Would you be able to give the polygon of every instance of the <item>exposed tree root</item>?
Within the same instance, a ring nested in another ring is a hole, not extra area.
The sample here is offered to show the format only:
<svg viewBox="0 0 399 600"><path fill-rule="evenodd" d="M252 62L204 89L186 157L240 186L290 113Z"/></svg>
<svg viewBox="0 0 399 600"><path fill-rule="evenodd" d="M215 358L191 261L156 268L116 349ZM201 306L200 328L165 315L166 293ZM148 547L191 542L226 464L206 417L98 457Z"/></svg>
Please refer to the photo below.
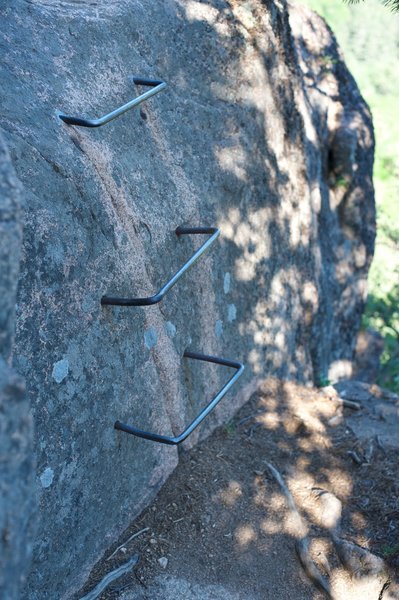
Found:
<svg viewBox="0 0 399 600"><path fill-rule="evenodd" d="M96 587L83 597L79 600L96 600L98 597L111 582L118 578L122 575L126 573L135 565L136 565L139 559L139 555L135 554L129 561L116 569L107 574L97 585Z"/></svg>
<svg viewBox="0 0 399 600"><path fill-rule="evenodd" d="M291 494L281 475L273 465L266 463L269 470L278 483L287 500L288 507L297 526L298 536L295 542L295 549L300 562L307 576L317 589L325 593L328 598L332 600L332 595L330 586L328 581L319 571L310 556L308 539L306 533L306 527L297 509Z"/></svg>

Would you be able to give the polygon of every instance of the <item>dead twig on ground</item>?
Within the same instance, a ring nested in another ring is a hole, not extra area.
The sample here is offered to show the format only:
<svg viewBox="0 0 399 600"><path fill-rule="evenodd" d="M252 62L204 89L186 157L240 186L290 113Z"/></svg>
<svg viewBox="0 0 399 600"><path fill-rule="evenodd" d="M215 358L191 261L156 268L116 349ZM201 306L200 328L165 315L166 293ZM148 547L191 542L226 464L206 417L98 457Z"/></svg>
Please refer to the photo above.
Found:
<svg viewBox="0 0 399 600"><path fill-rule="evenodd" d="M355 451L347 451L347 454L356 464L361 465L363 462L359 456Z"/></svg>
<svg viewBox="0 0 399 600"><path fill-rule="evenodd" d="M331 386L327 386L327 387L323 389L324 396L328 398L331 401L335 403L340 406L341 406L355 410L360 410L364 407L358 402L344 398L338 395L335 389Z"/></svg>
<svg viewBox="0 0 399 600"><path fill-rule="evenodd" d="M337 401L339 404L345 407L350 408L354 410L360 410L362 409L362 405L360 403L345 399L341 398L338 398Z"/></svg>
<svg viewBox="0 0 399 600"><path fill-rule="evenodd" d="M111 559L120 549L124 547L131 541L143 533L147 532L150 529L147 527L135 533L131 536L126 541L116 548L112 554L106 559L107 561Z"/></svg>
<svg viewBox="0 0 399 600"><path fill-rule="evenodd" d="M362 405L360 403L342 398L337 396L338 397L332 397L334 398L329 397L330 401L334 402L338 405L344 407L349 408L353 410L360 410L362 409Z"/></svg>
<svg viewBox="0 0 399 600"><path fill-rule="evenodd" d="M374 451L374 444L372 439L369 444L365 453L365 458L367 462L367 463L371 463Z"/></svg>

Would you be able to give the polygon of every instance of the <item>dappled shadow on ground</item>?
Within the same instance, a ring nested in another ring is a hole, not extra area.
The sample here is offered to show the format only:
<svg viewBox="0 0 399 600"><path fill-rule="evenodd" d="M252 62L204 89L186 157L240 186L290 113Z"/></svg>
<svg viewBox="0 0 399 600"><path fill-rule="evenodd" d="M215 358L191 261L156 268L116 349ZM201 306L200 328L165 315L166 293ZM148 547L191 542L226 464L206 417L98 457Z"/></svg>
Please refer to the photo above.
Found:
<svg viewBox="0 0 399 600"><path fill-rule="evenodd" d="M259 390L227 426L219 429L204 443L189 452L182 451L179 465L152 505L127 530L117 546L123 545L112 557L97 566L87 590L106 573L137 551L140 555L140 563L134 571L110 587L100 598L109 600L122 597L126 600L141 598L151 600L154 578L167 574L199 585L214 584L223 585L227 592L237 593L239 598L318 599L324 598L303 572L294 549L301 532L280 488L268 471L267 463L273 464L282 475L302 516L312 559L325 579L330 580L335 600L392 598L396 596L379 595L389 578L389 570L398 567L399 549L397 545L399 518L397 468L399 452L384 446L382 439L359 439L348 425L350 409L343 409L341 400L333 389L320 390L272 379L264 382ZM356 574L351 572L331 538L330 529L334 519L315 492L321 489L333 494L342 504L341 538L366 548L376 555L385 556L388 565L381 575L369 574L367 565L358 563ZM126 543L122 543L139 531L139 536ZM160 595L158 600L170 600L169 596ZM167 564L162 566L158 560L167 558Z"/></svg>

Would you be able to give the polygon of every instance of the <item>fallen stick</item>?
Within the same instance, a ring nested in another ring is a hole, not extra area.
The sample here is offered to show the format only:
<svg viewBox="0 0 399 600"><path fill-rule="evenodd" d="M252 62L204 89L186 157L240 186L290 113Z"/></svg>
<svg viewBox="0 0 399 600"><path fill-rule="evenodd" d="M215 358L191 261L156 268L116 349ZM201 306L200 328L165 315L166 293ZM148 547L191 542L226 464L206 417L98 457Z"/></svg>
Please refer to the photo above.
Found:
<svg viewBox="0 0 399 600"><path fill-rule="evenodd" d="M129 571L137 563L139 559L139 555L135 554L128 562L107 574L97 585L93 590L83 597L80 598L80 600L96 600L98 597L110 583L121 576Z"/></svg>
<svg viewBox="0 0 399 600"><path fill-rule="evenodd" d="M360 403L350 400L338 395L337 391L335 390L333 386L329 386L322 389L323 395L331 401L339 405L356 410L360 410L364 407Z"/></svg>
<svg viewBox="0 0 399 600"><path fill-rule="evenodd" d="M339 402L341 405L341 402L343 406L349 408L356 410L360 410L362 409L362 405L360 403L345 399L339 398Z"/></svg>
<svg viewBox="0 0 399 600"><path fill-rule="evenodd" d="M371 463L374 451L374 445L373 440L371 440L368 445L368 447L365 453L365 458L367 462L367 463Z"/></svg>
<svg viewBox="0 0 399 600"><path fill-rule="evenodd" d="M360 403L349 400L339 397L330 398L330 400L342 406L353 409L354 410L360 410L362 409L362 405Z"/></svg>
<svg viewBox="0 0 399 600"><path fill-rule="evenodd" d="M328 598L332 600L332 595L330 586L328 581L323 577L310 557L308 540L306 534L306 527L297 509L291 494L281 475L275 467L269 463L266 464L269 470L278 483L287 501L288 507L292 514L297 525L299 536L295 542L295 549L300 562L306 574L312 583L321 591L325 593Z"/></svg>
<svg viewBox="0 0 399 600"><path fill-rule="evenodd" d="M135 533L131 536L126 541L116 548L114 552L106 559L107 561L111 559L117 552L132 540L140 535L145 532L149 530L149 528L147 527Z"/></svg>
<svg viewBox="0 0 399 600"><path fill-rule="evenodd" d="M354 462L359 465L361 465L363 461L355 451L347 451L347 455L351 457Z"/></svg>

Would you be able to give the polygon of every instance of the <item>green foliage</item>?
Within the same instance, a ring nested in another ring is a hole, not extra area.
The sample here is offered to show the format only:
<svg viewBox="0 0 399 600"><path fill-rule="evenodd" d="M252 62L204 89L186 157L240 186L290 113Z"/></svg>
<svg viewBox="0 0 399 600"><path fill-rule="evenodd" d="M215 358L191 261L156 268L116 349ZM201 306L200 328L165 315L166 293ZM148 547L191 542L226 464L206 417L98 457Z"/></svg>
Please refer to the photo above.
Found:
<svg viewBox="0 0 399 600"><path fill-rule="evenodd" d="M332 71L334 67L338 62L338 60L331 56L327 54L325 56L321 57L321 61L323 64L325 72L326 71Z"/></svg>
<svg viewBox="0 0 399 600"><path fill-rule="evenodd" d="M387 6L389 8L394 12L398 12L399 10L399 0L381 0L383 5ZM345 0L350 4L357 4L361 2L364 2L364 0Z"/></svg>
<svg viewBox="0 0 399 600"><path fill-rule="evenodd" d="M224 427L226 433L230 436L235 434L236 430L236 426L234 422L235 421L229 421Z"/></svg>
<svg viewBox="0 0 399 600"><path fill-rule="evenodd" d="M384 351L382 357L382 370L379 383L399 393L399 210L399 120L396 115L399 104L399 81L395 74L399 72L399 18L394 17L383 5L399 10L399 1L367 0L368 10L363 6L363 1L334 3L330 0L301 0L326 19L337 37L346 61L372 111L376 137L376 150L374 172L374 181L376 192L378 229L375 255L369 277L369 296L363 321L364 326L374 328L384 336ZM339 187L345 183L339 179L334 184ZM323 61L328 64L328 55Z"/></svg>
<svg viewBox="0 0 399 600"><path fill-rule="evenodd" d="M317 381L317 386L321 388L329 386L331 383L329 379L325 376L320 376L318 382Z"/></svg>
<svg viewBox="0 0 399 600"><path fill-rule="evenodd" d="M385 295L381 298L373 294L369 294L367 306L363 319L363 323L365 327L371 327L379 331L384 337L384 348L381 360L381 371L378 383L383 386L388 387L399 394L399 282ZM399 278L399 271L397 271L397 278Z"/></svg>
<svg viewBox="0 0 399 600"><path fill-rule="evenodd" d="M348 186L349 182L347 178L343 176L339 176L334 183L334 188L345 188Z"/></svg>

